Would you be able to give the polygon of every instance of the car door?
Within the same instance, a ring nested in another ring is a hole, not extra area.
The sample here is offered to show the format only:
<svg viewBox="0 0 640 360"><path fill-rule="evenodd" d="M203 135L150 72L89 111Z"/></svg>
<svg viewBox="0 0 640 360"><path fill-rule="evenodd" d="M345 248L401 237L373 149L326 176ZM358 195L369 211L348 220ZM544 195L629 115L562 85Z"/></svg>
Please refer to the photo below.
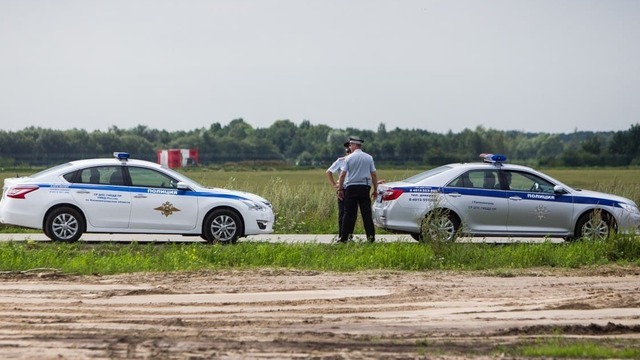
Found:
<svg viewBox="0 0 640 360"><path fill-rule="evenodd" d="M188 191L176 189L177 180L155 169L141 167L127 166L132 186L132 207L129 227L133 230L156 230L181 231L194 229L198 219L198 197L193 195Z"/></svg>
<svg viewBox="0 0 640 360"><path fill-rule="evenodd" d="M553 189L555 185L535 174L522 171L509 171L505 170L503 174L503 180L510 183L506 185L508 187L507 194L509 206L509 212L507 226L510 233L515 234L544 236L549 235L565 235L571 231L574 207L572 195L566 194L556 194Z"/></svg>
<svg viewBox="0 0 640 360"><path fill-rule="evenodd" d="M128 187L124 185L122 166L114 165L112 166L99 166L87 168L80 170L72 186L72 196L86 216L88 224L95 228L108 229L114 229L127 228L129 225L129 219L131 208L131 199Z"/></svg>
<svg viewBox="0 0 640 360"><path fill-rule="evenodd" d="M459 176L446 186L444 190L448 202L460 216L466 233L482 234L487 233L506 233L508 206L505 191L496 188L497 178L497 172L496 168L470 170Z"/></svg>

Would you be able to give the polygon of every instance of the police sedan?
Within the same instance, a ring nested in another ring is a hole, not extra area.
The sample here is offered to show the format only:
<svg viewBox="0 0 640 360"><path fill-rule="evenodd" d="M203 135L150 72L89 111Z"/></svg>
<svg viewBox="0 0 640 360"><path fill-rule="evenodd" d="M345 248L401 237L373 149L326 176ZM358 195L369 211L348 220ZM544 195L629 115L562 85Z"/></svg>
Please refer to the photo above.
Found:
<svg viewBox="0 0 640 360"><path fill-rule="evenodd" d="M55 241L72 242L77 240L85 233L141 233L190 235L199 236L211 243L234 243L242 236L272 233L275 218L270 202L260 196L245 192L205 187L177 172L152 162L130 159L128 153L114 153L114 158L79 160L56 166L31 176L5 179L0 206L0 223L42 229L45 235Z"/></svg>
<svg viewBox="0 0 640 360"><path fill-rule="evenodd" d="M579 238L604 239L612 232L631 233L640 233L640 213L635 201L615 195L573 188L553 178L530 168L506 163L506 156L497 154L480 154L484 162L448 164L416 175L402 181L380 185L373 209L374 222L377 227L395 232L411 234L416 240L438 239L443 240L452 240L461 235L487 237L563 237L566 241Z"/></svg>

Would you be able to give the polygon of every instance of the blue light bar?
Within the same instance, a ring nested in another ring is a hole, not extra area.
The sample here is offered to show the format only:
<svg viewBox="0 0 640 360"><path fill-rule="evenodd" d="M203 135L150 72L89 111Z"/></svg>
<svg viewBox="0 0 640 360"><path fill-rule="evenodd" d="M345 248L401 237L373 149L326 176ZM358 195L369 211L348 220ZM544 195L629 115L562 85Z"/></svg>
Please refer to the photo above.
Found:
<svg viewBox="0 0 640 360"><path fill-rule="evenodd" d="M483 153L479 155L483 160L484 162L493 163L501 163L506 162L507 158L505 155L499 154Z"/></svg>
<svg viewBox="0 0 640 360"><path fill-rule="evenodd" d="M126 152L114 152L113 155L116 159L123 160L127 160L130 156L130 154Z"/></svg>

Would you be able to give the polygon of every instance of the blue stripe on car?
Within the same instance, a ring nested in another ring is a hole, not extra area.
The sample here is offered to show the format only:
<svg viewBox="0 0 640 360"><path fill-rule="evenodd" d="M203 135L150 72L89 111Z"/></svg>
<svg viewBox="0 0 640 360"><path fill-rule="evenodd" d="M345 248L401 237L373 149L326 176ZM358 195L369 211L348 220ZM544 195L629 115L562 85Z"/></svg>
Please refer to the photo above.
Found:
<svg viewBox="0 0 640 360"><path fill-rule="evenodd" d="M93 184L36 184L41 188L56 188L81 189L103 191L115 191L135 193L141 193L158 194L184 196L206 197L221 198L239 200L248 200L247 198L233 194L229 194L209 192L186 191L182 190L174 189L152 188L128 186L104 185L97 186Z"/></svg>
<svg viewBox="0 0 640 360"><path fill-rule="evenodd" d="M621 207L617 201L606 199L580 196L574 194L560 195L545 193L533 193L524 191L510 191L473 188L441 187L419 186L415 187L394 187L394 189L399 189L406 193L429 193L440 192L444 194L448 194L456 192L465 195L478 196L492 198L503 198L518 195L524 200L548 201L557 202L583 204L617 207Z"/></svg>

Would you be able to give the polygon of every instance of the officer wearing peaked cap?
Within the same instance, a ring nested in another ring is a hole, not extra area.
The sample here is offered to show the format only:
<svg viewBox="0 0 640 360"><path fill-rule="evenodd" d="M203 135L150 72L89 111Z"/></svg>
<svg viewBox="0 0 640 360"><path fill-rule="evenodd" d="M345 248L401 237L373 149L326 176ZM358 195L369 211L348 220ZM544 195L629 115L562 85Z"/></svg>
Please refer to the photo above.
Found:
<svg viewBox="0 0 640 360"><path fill-rule="evenodd" d="M333 174L336 173L338 174L338 179L343 167L344 161L349 154L350 156L351 150L349 147L349 142L344 143L345 151L345 155L335 160L332 164L326 171L326 175L329 181L333 188L337 191L338 195L338 201L337 199L338 207L338 239L340 236L340 231L342 230L342 226L344 215L344 199L340 195L338 183L334 178Z"/></svg>
<svg viewBox="0 0 640 360"><path fill-rule="evenodd" d="M345 148L350 148L350 144L353 144L351 143L362 145L364 142L364 140L354 136L350 136L347 141L343 144Z"/></svg>
<svg viewBox="0 0 640 360"><path fill-rule="evenodd" d="M362 151L361 149L364 142L361 138L351 136L345 144L348 145L352 152L350 156L346 157L344 163L338 182L338 196L344 199L344 215L342 227L340 233L340 242L347 242L354 230L357 217L358 208L360 208L367 240L371 242L375 241L375 230L373 222L371 207L371 200L376 196L378 183L375 165L372 156Z"/></svg>

